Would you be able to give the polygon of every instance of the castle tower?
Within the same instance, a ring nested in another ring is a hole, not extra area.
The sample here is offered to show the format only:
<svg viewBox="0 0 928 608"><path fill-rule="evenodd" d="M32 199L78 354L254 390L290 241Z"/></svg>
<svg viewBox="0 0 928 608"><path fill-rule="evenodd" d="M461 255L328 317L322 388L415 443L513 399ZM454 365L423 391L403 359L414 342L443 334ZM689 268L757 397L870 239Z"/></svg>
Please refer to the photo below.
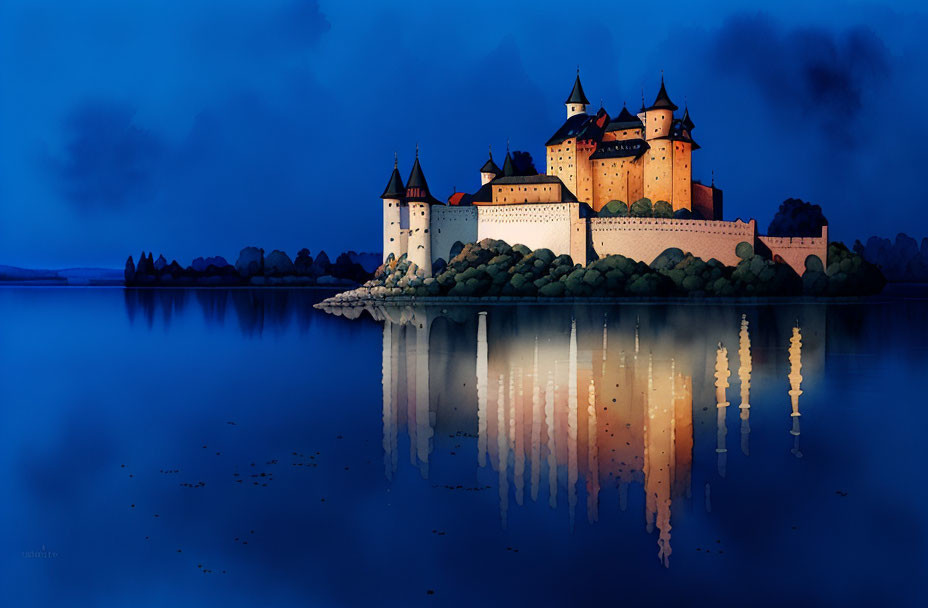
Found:
<svg viewBox="0 0 928 608"><path fill-rule="evenodd" d="M387 260L388 256L392 253L395 258L399 258L405 251L405 245L401 240L401 208L405 192L404 186L398 170L397 158L395 158L394 168L388 183L381 197L383 201L383 261Z"/></svg>
<svg viewBox="0 0 928 608"><path fill-rule="evenodd" d="M671 202L675 211L683 208L692 210L692 151L700 147L692 140L691 131L695 127L686 108L682 119L673 121L671 129L670 138L672 145L672 157L671 176L673 184Z"/></svg>
<svg viewBox="0 0 928 608"><path fill-rule="evenodd" d="M690 207L690 202L674 204L674 143L671 139L671 128L674 122L673 114L678 108L670 99L667 93L662 75L660 89L654 103L644 111L645 138L651 147L645 155L643 186L644 196L653 202L664 201L672 203L675 210L681 206Z"/></svg>
<svg viewBox="0 0 928 608"><path fill-rule="evenodd" d="M507 152L502 171L502 177L512 177L517 175L513 160L507 145Z"/></svg>
<svg viewBox="0 0 928 608"><path fill-rule="evenodd" d="M649 107L645 109L645 131L646 139L650 140L668 136L673 118L673 114L678 108L670 99L665 87L663 76L662 76L660 89L654 103Z"/></svg>
<svg viewBox="0 0 928 608"><path fill-rule="evenodd" d="M681 123L686 131L686 135L689 136L695 126L691 119L689 112L688 113L688 106L685 110L683 118L681 119Z"/></svg>
<svg viewBox="0 0 928 608"><path fill-rule="evenodd" d="M406 185L405 195L409 211L408 259L419 267L426 277L430 277L432 264L431 251L431 236L429 232L430 222L430 206L434 200L429 191L427 183L419 162L417 149L415 161Z"/></svg>
<svg viewBox="0 0 928 608"><path fill-rule="evenodd" d="M480 168L481 182L481 186L485 185L500 175L501 171L492 159L492 151L490 149L488 161Z"/></svg>
<svg viewBox="0 0 928 608"><path fill-rule="evenodd" d="M578 114L583 114L587 113L587 108L589 102L585 95L580 80L578 67L576 79L569 97L565 102L567 113L567 119Z"/></svg>

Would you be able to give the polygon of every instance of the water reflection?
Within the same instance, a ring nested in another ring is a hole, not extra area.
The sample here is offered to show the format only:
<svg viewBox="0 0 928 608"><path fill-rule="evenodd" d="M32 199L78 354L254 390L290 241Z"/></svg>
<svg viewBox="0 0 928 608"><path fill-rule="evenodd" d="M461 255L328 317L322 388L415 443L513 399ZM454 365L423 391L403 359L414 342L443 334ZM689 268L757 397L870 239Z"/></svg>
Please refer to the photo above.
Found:
<svg viewBox="0 0 928 608"><path fill-rule="evenodd" d="M741 452L747 457L750 453L749 443L750 435L750 405L749 400L752 365L751 358L751 347L749 331L749 323L746 315L742 313L741 325L739 335L739 368L738 373L740 384L740 394L741 402L739 406L741 423Z"/></svg>
<svg viewBox="0 0 928 608"><path fill-rule="evenodd" d="M131 323L144 325L150 328L157 326L168 328L192 308L199 308L206 326L224 326L227 321L236 323L244 336L261 336L267 329L279 334L295 329L304 332L308 330L313 318L312 306L334 292L329 290L311 289L258 289L238 288L166 289L139 288L122 290L126 312Z"/></svg>
<svg viewBox="0 0 928 608"><path fill-rule="evenodd" d="M384 466L388 479L396 472L398 435L403 429L409 438L410 461L427 479L436 431L466 437L476 429L476 468L492 467L496 474L500 523L505 529L511 515L510 500L521 507L527 494L532 502L545 501L554 510L566 499L568 525L573 528L580 500L585 501L586 520L592 524L600 519L600 494L603 488L617 488L620 511L627 509L629 488L643 489L646 530L657 533L658 559L667 567L671 553L672 505L693 495L694 419L714 411L716 473L725 479L728 462L726 413L731 372L727 343L738 344L737 380L740 390L741 452L749 456L750 383L753 367L749 315L726 309L707 316L699 327L692 327L693 311L651 307L600 308L590 307L450 308L423 307L370 307L365 312L383 324L383 430ZM798 450L799 328L791 336L781 334L782 316L796 312L763 310L771 327L761 338L769 347L759 352L779 375L778 353L788 351L796 454ZM801 313L816 330L815 355L823 359L824 316L820 308ZM704 507L711 512L711 485L705 480ZM329 311L357 317L359 309Z"/></svg>
<svg viewBox="0 0 928 608"><path fill-rule="evenodd" d="M790 385L789 393L791 405L792 428L790 432L794 437L792 454L798 458L802 457L799 441L800 434L799 409L799 397L802 393L801 387L802 377L801 373L802 365L801 353L802 345L801 329L797 326L793 328L790 340L789 352L790 372L788 377Z"/></svg>

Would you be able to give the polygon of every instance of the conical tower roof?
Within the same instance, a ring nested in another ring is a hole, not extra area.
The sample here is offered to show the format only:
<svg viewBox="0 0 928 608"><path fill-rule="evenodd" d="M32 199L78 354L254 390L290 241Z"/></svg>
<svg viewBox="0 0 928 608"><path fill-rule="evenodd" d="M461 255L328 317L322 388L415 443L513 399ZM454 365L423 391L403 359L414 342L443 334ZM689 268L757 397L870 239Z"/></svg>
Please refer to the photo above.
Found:
<svg viewBox="0 0 928 608"><path fill-rule="evenodd" d="M507 148L507 154L504 163L502 173L502 177L512 177L517 175L517 173L510 153Z"/></svg>
<svg viewBox="0 0 928 608"><path fill-rule="evenodd" d="M395 158L394 168L388 183L381 197L383 199L402 199L405 194L405 188L398 169L397 159Z"/></svg>
<svg viewBox="0 0 928 608"><path fill-rule="evenodd" d="M678 108L670 99L665 87L663 76L661 78L661 86L654 103L651 107L647 108L647 110L667 110L676 111Z"/></svg>
<svg viewBox="0 0 928 608"><path fill-rule="evenodd" d="M590 103L585 95L581 84L578 70L574 85L570 95L564 104L582 104L587 105Z"/></svg>
<svg viewBox="0 0 928 608"><path fill-rule="evenodd" d="M495 175L500 175L500 170L493 160L492 155L492 151L490 151L488 161L481 167L480 172L483 173L491 173Z"/></svg>
<svg viewBox="0 0 928 608"><path fill-rule="evenodd" d="M686 107L682 121L683 126L689 131L692 131L695 126L691 119L687 108Z"/></svg>
<svg viewBox="0 0 928 608"><path fill-rule="evenodd" d="M423 172L419 161L417 148L415 161L406 185L406 199L412 201L428 201L432 198Z"/></svg>

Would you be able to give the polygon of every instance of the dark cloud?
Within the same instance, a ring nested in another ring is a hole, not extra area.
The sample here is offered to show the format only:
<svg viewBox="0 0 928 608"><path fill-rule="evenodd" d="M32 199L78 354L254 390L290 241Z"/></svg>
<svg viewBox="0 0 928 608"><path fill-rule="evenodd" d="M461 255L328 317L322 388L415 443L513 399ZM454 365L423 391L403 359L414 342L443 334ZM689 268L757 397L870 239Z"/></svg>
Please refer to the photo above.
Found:
<svg viewBox="0 0 928 608"><path fill-rule="evenodd" d="M890 59L885 45L870 29L860 26L837 32L815 27L787 29L763 13L750 15L737 15L728 19L718 31L710 48L710 57L719 73L735 73L747 77L774 109L782 112L789 108L797 108L819 128L850 141L854 125L850 121L858 116L863 107L863 92L868 88L884 83L890 74Z"/></svg>
<svg viewBox="0 0 928 608"><path fill-rule="evenodd" d="M74 108L65 121L63 156L50 162L49 166L66 200L81 209L121 207L151 197L155 187L155 172L163 152L163 146L159 138L136 124L132 107L110 102L88 102Z"/></svg>

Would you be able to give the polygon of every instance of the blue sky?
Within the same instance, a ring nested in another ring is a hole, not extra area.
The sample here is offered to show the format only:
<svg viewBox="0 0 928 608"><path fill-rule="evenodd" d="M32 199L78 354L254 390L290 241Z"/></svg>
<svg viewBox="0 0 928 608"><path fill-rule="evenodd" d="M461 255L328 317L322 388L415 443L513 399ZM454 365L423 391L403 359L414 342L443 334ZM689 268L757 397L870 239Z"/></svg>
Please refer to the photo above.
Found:
<svg viewBox="0 0 928 608"><path fill-rule="evenodd" d="M143 248L187 264L196 255L223 255L233 260L246 244L295 251L380 250L380 195L396 150L405 176L417 145L433 193L444 200L453 190L475 190L488 144L502 157L506 145L530 151L543 171L544 140L563 122L565 100L578 64L588 98L615 114L625 100L636 110L643 90L652 102L663 70L672 99L690 108L700 149L694 156L694 177L709 181L712 170L725 193L726 217L756 217L764 230L782 199L796 197L822 204L836 238L844 240L905 231L916 237L928 236L923 174L928 53L928 14L918 3L792 2L753 8L740 3L638 3L588 2L569 11L557 2L337 2L325 0L204 1L94 0L67 2L5 0L0 6L0 263L29 266L119 265Z"/></svg>

